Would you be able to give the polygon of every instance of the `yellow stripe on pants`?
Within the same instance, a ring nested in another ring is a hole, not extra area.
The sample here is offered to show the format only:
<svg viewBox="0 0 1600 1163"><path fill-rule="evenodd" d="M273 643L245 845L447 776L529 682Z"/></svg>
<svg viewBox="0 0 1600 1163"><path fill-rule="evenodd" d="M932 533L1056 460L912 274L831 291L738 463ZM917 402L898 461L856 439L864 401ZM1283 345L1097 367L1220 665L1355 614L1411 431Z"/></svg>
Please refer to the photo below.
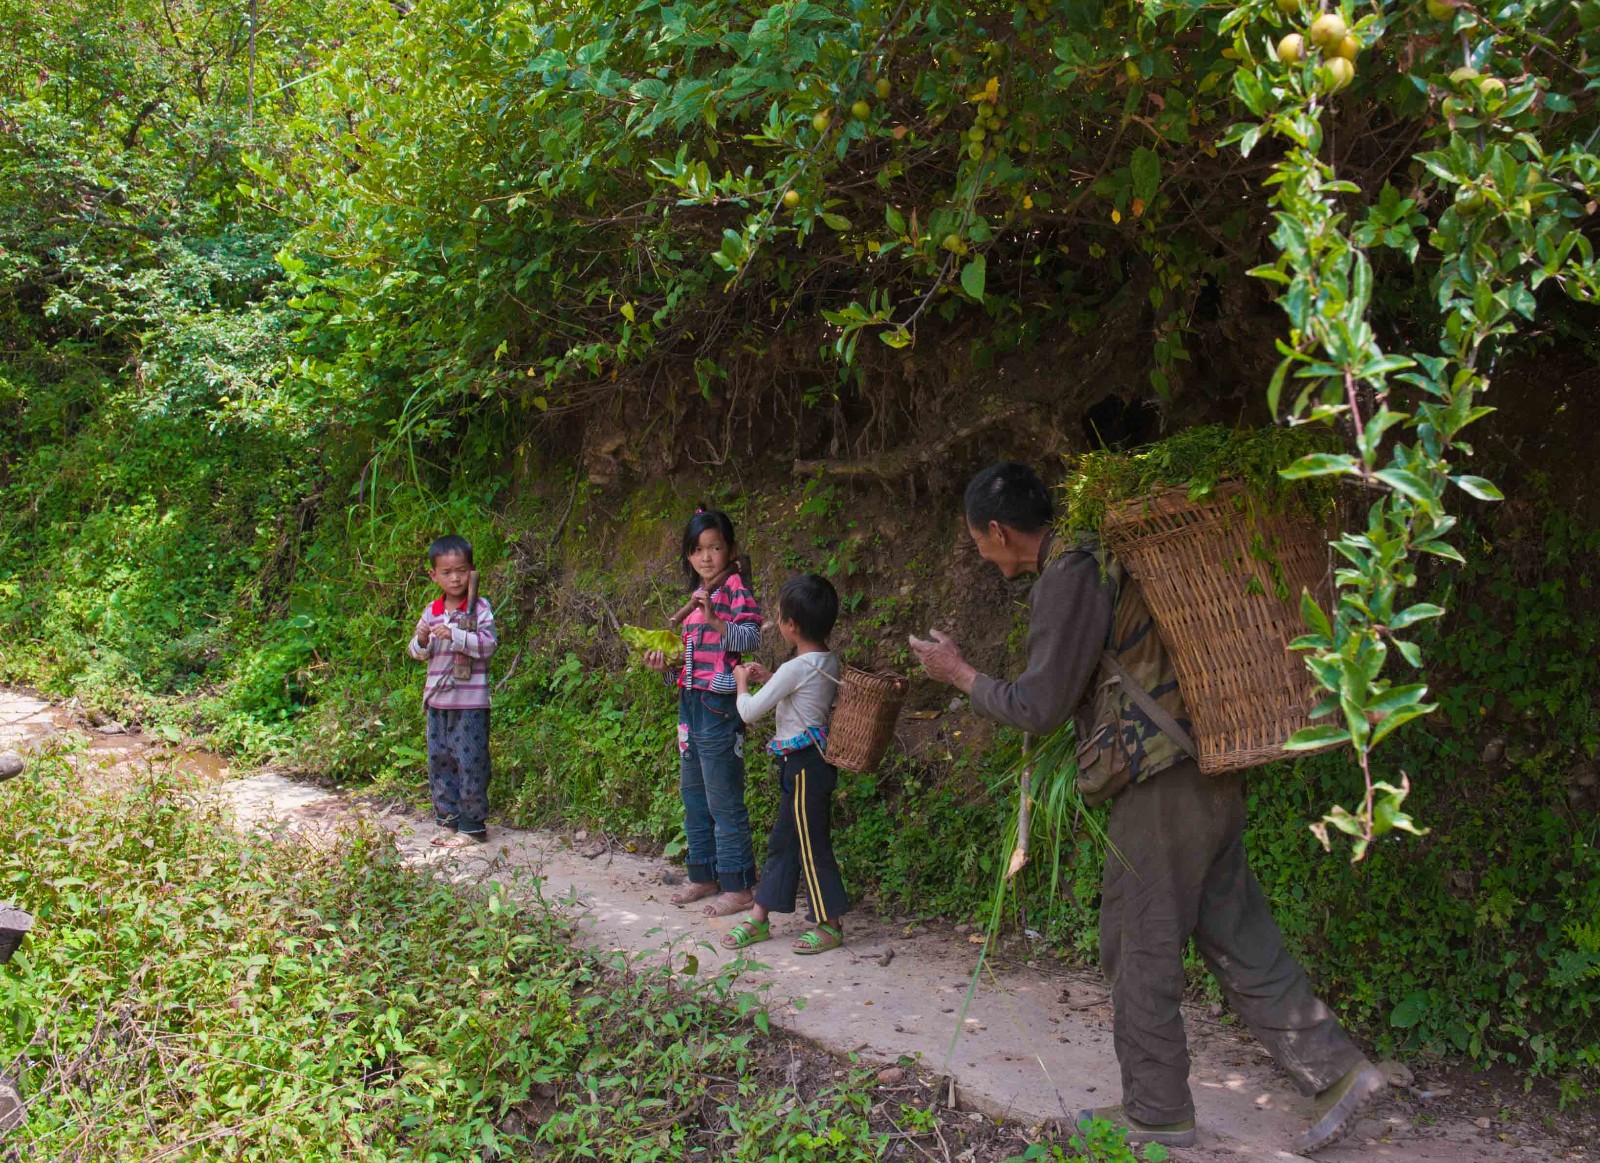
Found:
<svg viewBox="0 0 1600 1163"><path fill-rule="evenodd" d="M827 921L826 908L816 875L814 857L811 850L808 821L805 810L805 769L802 765L796 777L796 788L795 803L801 850L801 860L817 921L821 923Z"/></svg>

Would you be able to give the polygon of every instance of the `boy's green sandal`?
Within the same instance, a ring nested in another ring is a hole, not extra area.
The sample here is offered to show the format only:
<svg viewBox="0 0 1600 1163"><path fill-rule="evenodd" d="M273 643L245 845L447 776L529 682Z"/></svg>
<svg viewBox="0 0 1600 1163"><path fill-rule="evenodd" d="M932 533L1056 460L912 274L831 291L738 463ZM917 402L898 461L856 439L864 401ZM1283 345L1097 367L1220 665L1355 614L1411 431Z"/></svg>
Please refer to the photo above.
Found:
<svg viewBox="0 0 1600 1163"><path fill-rule="evenodd" d="M1127 1114L1121 1105L1081 1110L1076 1121L1081 1128L1094 1120L1102 1120L1116 1126L1124 1132L1129 1145L1153 1143L1169 1147L1188 1147L1195 1144L1197 1135L1195 1122L1192 1118L1179 1123L1158 1126L1141 1123Z"/></svg>
<svg viewBox="0 0 1600 1163"><path fill-rule="evenodd" d="M842 928L824 922L820 922L803 934L792 945L793 952L800 955L808 955L821 953L840 947L843 943Z"/></svg>
<svg viewBox="0 0 1600 1163"><path fill-rule="evenodd" d="M1333 1085L1318 1093L1314 1101L1314 1115L1311 1127L1294 1141L1294 1149L1300 1153L1316 1151L1338 1140L1351 1130L1362 1113L1388 1085L1386 1078L1370 1061L1363 1060Z"/></svg>
<svg viewBox="0 0 1600 1163"><path fill-rule="evenodd" d="M771 936L770 920L758 921L752 918L747 918L739 923L722 938L721 944L728 949L742 949L754 944L769 940Z"/></svg>

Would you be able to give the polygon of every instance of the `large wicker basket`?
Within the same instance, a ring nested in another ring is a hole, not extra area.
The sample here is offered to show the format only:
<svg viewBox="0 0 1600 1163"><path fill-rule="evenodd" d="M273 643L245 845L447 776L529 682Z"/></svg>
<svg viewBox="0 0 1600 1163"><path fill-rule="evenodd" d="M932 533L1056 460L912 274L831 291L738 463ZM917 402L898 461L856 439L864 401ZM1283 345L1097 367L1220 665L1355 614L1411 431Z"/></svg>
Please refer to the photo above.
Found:
<svg viewBox="0 0 1600 1163"><path fill-rule="evenodd" d="M871 773L881 761L892 739L908 685L908 679L890 672L872 673L851 666L845 666L829 728L824 757L833 766L860 773Z"/></svg>
<svg viewBox="0 0 1600 1163"><path fill-rule="evenodd" d="M1309 713L1322 696L1301 655L1288 649L1289 642L1306 632L1299 610L1301 592L1308 589L1327 610L1332 588L1327 532L1305 517L1269 512L1253 500L1241 484L1221 484L1207 501L1191 502L1181 487L1118 505L1108 511L1101 530L1107 544L1139 585L1172 660L1194 725L1201 770L1211 775L1244 769L1285 757L1281 746L1290 734L1310 724ZM1289 596L1286 601L1275 594L1280 576Z"/></svg>

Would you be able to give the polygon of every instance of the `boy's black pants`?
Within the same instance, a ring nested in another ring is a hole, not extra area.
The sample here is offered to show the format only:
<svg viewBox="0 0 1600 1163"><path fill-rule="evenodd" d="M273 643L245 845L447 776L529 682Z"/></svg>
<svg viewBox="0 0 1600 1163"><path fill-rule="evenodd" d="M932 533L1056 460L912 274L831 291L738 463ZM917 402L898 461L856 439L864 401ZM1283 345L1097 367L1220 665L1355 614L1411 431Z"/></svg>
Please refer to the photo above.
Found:
<svg viewBox="0 0 1600 1163"><path fill-rule="evenodd" d="M838 770L825 762L815 745L781 756L781 795L778 816L769 838L767 859L755 896L756 903L775 913L795 912L797 892L803 883L810 903L809 921L833 923L852 906L844 888L832 847L830 814Z"/></svg>

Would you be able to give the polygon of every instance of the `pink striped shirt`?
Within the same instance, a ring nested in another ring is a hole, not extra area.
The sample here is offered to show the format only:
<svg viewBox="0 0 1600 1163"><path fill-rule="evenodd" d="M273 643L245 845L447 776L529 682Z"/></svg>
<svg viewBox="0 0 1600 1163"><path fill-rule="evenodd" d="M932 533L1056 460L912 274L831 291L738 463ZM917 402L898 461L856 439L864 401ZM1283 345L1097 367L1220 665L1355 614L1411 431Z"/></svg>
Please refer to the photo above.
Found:
<svg viewBox="0 0 1600 1163"><path fill-rule="evenodd" d="M698 606L683 624L685 661L677 681L680 688L732 693L737 689L732 671L743 655L759 648L763 620L759 605L739 574L735 573L711 595L711 605L718 618L726 627L725 637L709 627L705 613Z"/></svg>
<svg viewBox="0 0 1600 1163"><path fill-rule="evenodd" d="M465 601L447 614L442 596L427 607L414 629L408 648L412 658L428 663L423 698L424 706L445 710L488 709L491 702L488 678L488 661L498 647L490 603L480 596L476 609L477 627L470 632L455 624L465 606ZM430 640L426 647L418 644L418 632L442 623L452 623L450 642ZM472 660L472 674L465 680L457 683L452 674L454 657L462 653Z"/></svg>

